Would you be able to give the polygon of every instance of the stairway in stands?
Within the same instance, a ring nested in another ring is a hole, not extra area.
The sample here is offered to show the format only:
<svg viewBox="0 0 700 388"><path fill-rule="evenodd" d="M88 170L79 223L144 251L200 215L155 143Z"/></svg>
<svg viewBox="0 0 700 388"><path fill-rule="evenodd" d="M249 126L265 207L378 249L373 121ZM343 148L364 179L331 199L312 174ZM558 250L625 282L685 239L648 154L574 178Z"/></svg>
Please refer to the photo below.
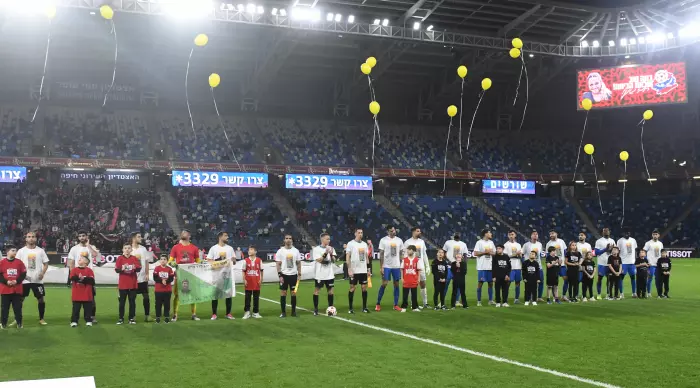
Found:
<svg viewBox="0 0 700 388"><path fill-rule="evenodd" d="M318 239L302 224L297 221L297 213L286 197L281 192L281 185L270 185L269 191L272 196L273 202L283 215L287 217L292 225L296 228L302 236L312 247L319 245Z"/></svg>
<svg viewBox="0 0 700 388"><path fill-rule="evenodd" d="M394 203L385 196L381 194L374 193L374 201L381 206L386 210L396 219L400 221L405 227L406 225L406 230L410 230L413 226L406 217ZM427 242L431 246L436 248L440 248L443 246L437 244L432 240L423 235L421 238Z"/></svg>
<svg viewBox="0 0 700 388"><path fill-rule="evenodd" d="M518 235L526 240L529 240L530 236L522 233L519 229L515 227L510 223L500 214L496 208L488 204L487 202L480 198L474 197L468 197L467 199L471 201L474 205L488 215L496 219L496 220L504 225L509 229L516 231Z"/></svg>
<svg viewBox="0 0 700 388"><path fill-rule="evenodd" d="M159 184L156 188L160 198L160 208L164 215L168 225L171 227L178 236L184 228L179 214L177 203L171 192L167 190L165 184Z"/></svg>

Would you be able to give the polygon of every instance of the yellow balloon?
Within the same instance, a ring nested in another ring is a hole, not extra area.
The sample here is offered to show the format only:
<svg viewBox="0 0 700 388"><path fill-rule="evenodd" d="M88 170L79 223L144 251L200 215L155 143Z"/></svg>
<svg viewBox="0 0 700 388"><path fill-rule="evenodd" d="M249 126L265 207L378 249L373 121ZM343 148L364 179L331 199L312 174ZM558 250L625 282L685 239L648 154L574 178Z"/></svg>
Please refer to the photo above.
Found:
<svg viewBox="0 0 700 388"><path fill-rule="evenodd" d="M361 70L363 74L368 75L370 74L372 69L369 64L365 63L364 62L361 66Z"/></svg>
<svg viewBox="0 0 700 388"><path fill-rule="evenodd" d="M48 19L54 19L56 15L57 11L56 7L52 5L50 5L45 8L45 13Z"/></svg>
<svg viewBox="0 0 700 388"><path fill-rule="evenodd" d="M510 48L509 54L511 57L512 58L517 59L519 56L520 58L521 53L520 49L516 48L512 48L511 50Z"/></svg>
<svg viewBox="0 0 700 388"><path fill-rule="evenodd" d="M450 105L447 109L447 113L449 117L453 117L457 114L458 110L458 108L454 105Z"/></svg>
<svg viewBox="0 0 700 388"><path fill-rule="evenodd" d="M513 38L512 41L512 46L515 48L520 49L523 47L523 43L521 39L519 38Z"/></svg>
<svg viewBox="0 0 700 388"><path fill-rule="evenodd" d="M369 108L370 112L374 115L377 115L380 111L380 105L378 102L374 101L373 101L369 104Z"/></svg>
<svg viewBox="0 0 700 388"><path fill-rule="evenodd" d="M588 98L584 98L586 99L583 99L581 104L584 110L589 111L592 107L592 100Z"/></svg>
<svg viewBox="0 0 700 388"><path fill-rule="evenodd" d="M218 86L219 86L221 80L219 75L216 73L212 73L209 77L209 83L210 87L215 88Z"/></svg>
<svg viewBox="0 0 700 388"><path fill-rule="evenodd" d="M205 34L199 34L195 37L194 41L195 45L201 47L205 46L208 42L208 36Z"/></svg>
<svg viewBox="0 0 700 388"><path fill-rule="evenodd" d="M368 64L370 68L374 68L376 66L377 62L376 58L371 56L367 58L366 63L367 64Z"/></svg>
<svg viewBox="0 0 700 388"><path fill-rule="evenodd" d="M464 78L466 77L468 71L466 66L462 65L460 66L459 66L457 70L457 75L458 73L459 77Z"/></svg>
<svg viewBox="0 0 700 388"><path fill-rule="evenodd" d="M627 151L624 151L620 152L619 156L622 161L627 161L629 157L629 153Z"/></svg>
<svg viewBox="0 0 700 388"><path fill-rule="evenodd" d="M643 115L644 120L651 120L653 116L653 111L651 110L646 110L643 114Z"/></svg>
<svg viewBox="0 0 700 388"><path fill-rule="evenodd" d="M589 155L592 155L594 152L594 146L591 144L586 144L584 147L584 152Z"/></svg>
<svg viewBox="0 0 700 388"><path fill-rule="evenodd" d="M99 8L101 16L105 19L110 20L112 19L114 15L114 11L111 7L107 5L104 5Z"/></svg>
<svg viewBox="0 0 700 388"><path fill-rule="evenodd" d="M484 78L481 83L482 87L483 90L487 90L491 88L492 84L492 80L489 78Z"/></svg>

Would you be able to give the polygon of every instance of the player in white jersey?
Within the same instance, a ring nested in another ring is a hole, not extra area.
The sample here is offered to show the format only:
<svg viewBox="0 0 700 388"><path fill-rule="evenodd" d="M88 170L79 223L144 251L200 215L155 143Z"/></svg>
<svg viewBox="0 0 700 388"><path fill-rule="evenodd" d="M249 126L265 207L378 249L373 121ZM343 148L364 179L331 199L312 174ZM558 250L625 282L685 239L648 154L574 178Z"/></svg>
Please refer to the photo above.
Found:
<svg viewBox="0 0 700 388"><path fill-rule="evenodd" d="M421 308L429 308L426 284L427 276L431 275L431 268L427 254L427 247L425 241L420 238L422 232L419 227L413 227L411 230L411 237L404 242L403 248L405 252L408 246L413 245L416 247L416 255L423 263L423 267L425 270L419 272L419 285L421 289L421 295L423 303Z"/></svg>
<svg viewBox="0 0 700 388"><path fill-rule="evenodd" d="M23 283L23 294L22 303L32 291L38 303L39 321L42 326L47 324L44 319L45 311L45 289L43 283L43 279L48 269L49 264L49 260L44 250L36 245L37 241L35 232L28 232L25 237L26 246L17 251L16 258L23 262L27 270L27 275Z"/></svg>
<svg viewBox="0 0 700 388"><path fill-rule="evenodd" d="M637 295L636 290L636 268L635 264L636 258L637 243L635 239L631 237L631 233L629 229L625 229L623 236L625 236L617 241L617 246L620 250L620 255L622 262L622 269L619 287L620 293L620 297L624 299L623 285L625 276L629 274L632 288L632 297L636 298Z"/></svg>
<svg viewBox="0 0 700 388"><path fill-rule="evenodd" d="M82 230L78 231L78 244L77 244L71 248L68 254L67 261L69 272L75 267L76 267L80 258L86 258L88 262L88 267L92 269L96 263L99 267L103 262L100 253L96 247L90 244L87 232ZM95 317L96 313L96 302L93 302L92 321L94 325L98 322ZM93 296L96 296L96 287L93 287Z"/></svg>
<svg viewBox="0 0 700 388"><path fill-rule="evenodd" d="M227 232L222 231L217 234L218 243L211 247L205 258L209 261L219 261L230 260L234 267L236 263L236 254L233 248L227 244L229 237ZM230 297L225 299L226 313L226 318L230 320L235 319L232 314L232 298ZM211 304L212 306L212 315L211 320L217 320L218 300L212 300Z"/></svg>
<svg viewBox="0 0 700 388"><path fill-rule="evenodd" d="M466 262L464 255L468 252L468 246L462 241L459 233L454 233L453 239L445 242L443 246L448 264L447 275L444 294L447 295L453 275L451 269L451 264L456 260L458 256L461 257L464 262ZM456 298L457 296L456 306L462 306L459 300L461 293L457 291Z"/></svg>
<svg viewBox="0 0 700 388"><path fill-rule="evenodd" d="M140 233L136 232L131 234L132 253L140 262L141 270L137 275L138 286L136 295L141 294L143 298L143 304L145 316L145 322L150 322L150 298L148 286L149 278L151 257L152 257L151 253L141 244L143 239Z"/></svg>
<svg viewBox="0 0 700 388"><path fill-rule="evenodd" d="M523 254L522 247L516 240L517 233L513 230L509 230L508 235L508 241L504 245L504 253L510 257L511 267L510 281L515 284L515 295L514 304L519 304L520 288L520 284L522 280L522 260Z"/></svg>
<svg viewBox="0 0 700 388"><path fill-rule="evenodd" d="M387 235L380 240L379 245L379 255L382 280L382 284L378 292L377 302L375 307L375 311L381 311L381 301L388 283L393 277L393 289L394 305L393 309L400 312L402 308L398 305L399 297L399 283L401 279L401 261L403 257L403 242L400 238L396 236L396 228L390 224L387 228Z"/></svg>
<svg viewBox="0 0 700 388"><path fill-rule="evenodd" d="M531 240L527 242L523 245L522 251L525 258L529 258L531 252L535 252L539 263L540 269L540 279L543 279L538 285L538 297L537 301L541 302L545 301L542 298L544 290L544 275L542 259L544 252L543 246L538 240L538 231L531 231Z"/></svg>
<svg viewBox="0 0 700 388"><path fill-rule="evenodd" d="M553 247L556 249L555 254L560 260L564 261L566 256L566 249L567 245L562 239L558 238L558 233L554 230L549 230L549 240L546 244L545 249L548 253L549 247ZM561 265L559 272L559 276L563 278L563 291L559 294L564 301L568 301L567 293L568 287L567 269L566 265Z"/></svg>
<svg viewBox="0 0 700 388"><path fill-rule="evenodd" d="M286 300L288 288L292 292L291 301L292 316L296 318L296 305L297 301L296 292L296 285L302 274L301 255L297 248L293 247L293 237L289 234L285 234L284 239L284 246L277 251L275 258L277 272L279 276L280 292L280 301L281 313L280 318L286 318Z"/></svg>
<svg viewBox="0 0 700 388"><path fill-rule="evenodd" d="M487 281L488 287L488 291L489 305L494 305L493 296L492 256L496 251L495 244L491 241L492 233L489 229L483 229L480 234L482 238L476 243L473 254L476 257L477 263L478 283L477 288L477 306L481 306L482 284Z"/></svg>
<svg viewBox="0 0 700 388"><path fill-rule="evenodd" d="M604 227L602 231L602 237L595 242L595 253L598 258L597 263L598 274L597 287L597 298L598 300L602 299L601 295L602 289L602 279L606 277L606 290L609 290L609 278L608 257L609 257L613 247L615 247L615 241L610 236L610 228ZM611 299L609 292L606 291L606 299Z"/></svg>
<svg viewBox="0 0 700 388"><path fill-rule="evenodd" d="M581 231L578 236L579 241L576 244L577 250L581 255L582 260L585 259L587 253L593 253L593 250L590 244L586 240L588 235L583 231ZM583 275L584 277L583 271L579 271L579 286L583 285ZM578 295L583 295L579 291Z"/></svg>
<svg viewBox="0 0 700 388"><path fill-rule="evenodd" d="M321 288L325 286L327 291L328 307L334 306L334 285L335 273L333 264L337 257L336 251L330 244L331 239L329 233L321 233L320 240L321 245L312 248L311 257L314 262L315 268L315 286L313 296L314 312L314 316L318 316L319 292Z"/></svg>
<svg viewBox="0 0 700 388"><path fill-rule="evenodd" d="M348 274L350 278L350 287L348 295L349 305L349 313L354 315L353 302L355 289L358 282L361 286L363 307L361 312L368 313L367 304L368 269L367 264L369 252L368 245L362 240L363 236L363 229L358 227L355 231L355 239L348 242L346 249L346 261L348 264Z"/></svg>
<svg viewBox="0 0 700 388"><path fill-rule="evenodd" d="M647 291L648 295L652 295L651 294L652 277L658 280L656 276L657 266L657 261L661 256L661 252L664 248L663 243L659 239L660 235L658 230L654 229L652 233L652 239L645 243L644 249L647 253L647 258L650 266L648 275L647 280Z"/></svg>

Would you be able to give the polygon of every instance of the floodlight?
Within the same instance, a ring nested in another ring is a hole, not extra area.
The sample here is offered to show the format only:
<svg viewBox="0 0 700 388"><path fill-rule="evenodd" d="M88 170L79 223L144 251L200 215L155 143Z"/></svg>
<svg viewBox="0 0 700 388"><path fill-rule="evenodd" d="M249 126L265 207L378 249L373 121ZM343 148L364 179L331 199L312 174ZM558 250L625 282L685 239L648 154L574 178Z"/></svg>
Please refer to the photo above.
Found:
<svg viewBox="0 0 700 388"><path fill-rule="evenodd" d="M382 25L382 26L387 27L389 23L389 20L385 18L384 20L383 18Z"/></svg>
<svg viewBox="0 0 700 388"><path fill-rule="evenodd" d="M413 27L414 30L419 30L420 28L420 22L414 22Z"/></svg>
<svg viewBox="0 0 700 388"><path fill-rule="evenodd" d="M354 15L349 15L347 21L349 23L354 23L355 19Z"/></svg>

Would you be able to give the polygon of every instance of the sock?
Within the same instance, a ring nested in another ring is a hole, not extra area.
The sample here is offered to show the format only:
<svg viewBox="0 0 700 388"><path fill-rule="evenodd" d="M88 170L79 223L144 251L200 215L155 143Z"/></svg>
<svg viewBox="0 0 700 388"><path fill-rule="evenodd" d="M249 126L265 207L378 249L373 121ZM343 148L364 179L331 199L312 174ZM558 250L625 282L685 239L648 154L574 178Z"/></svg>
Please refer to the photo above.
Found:
<svg viewBox="0 0 700 388"><path fill-rule="evenodd" d="M482 296L482 289L483 288L479 287L477 289L477 298L478 302L481 302Z"/></svg>
<svg viewBox="0 0 700 388"><path fill-rule="evenodd" d="M348 293L349 309L352 310L353 310L353 304L354 292L350 291Z"/></svg>
<svg viewBox="0 0 700 388"><path fill-rule="evenodd" d="M487 291L488 293L489 302L492 302L493 300L493 288L491 287L489 287Z"/></svg>
<svg viewBox="0 0 700 388"><path fill-rule="evenodd" d="M651 276L648 276L647 283L647 293L650 294L651 294L651 290L652 278Z"/></svg>
<svg viewBox="0 0 700 388"><path fill-rule="evenodd" d="M515 288L515 299L519 299L520 295L520 285L516 285Z"/></svg>
<svg viewBox="0 0 700 388"><path fill-rule="evenodd" d="M226 314L229 315L231 314L232 308L232 298L226 298L225 302L226 304Z"/></svg>
<svg viewBox="0 0 700 388"><path fill-rule="evenodd" d="M542 298L542 297L544 290L544 283L543 281L539 283L538 288L538 298Z"/></svg>
<svg viewBox="0 0 700 388"><path fill-rule="evenodd" d="M281 312L284 314L286 314L286 296L280 296L280 300Z"/></svg>
<svg viewBox="0 0 700 388"><path fill-rule="evenodd" d="M399 303L399 287L394 287L393 291L394 301L394 306L397 306Z"/></svg>
<svg viewBox="0 0 700 388"><path fill-rule="evenodd" d="M333 294L329 294L327 298L328 300L328 305L329 307L334 305L334 296Z"/></svg>
<svg viewBox="0 0 700 388"><path fill-rule="evenodd" d="M637 290L636 285L636 276L634 275L630 275L630 277L632 292L634 294L636 294Z"/></svg>
<svg viewBox="0 0 700 388"><path fill-rule="evenodd" d="M379 290L378 293L377 304L378 306L381 302L381 300L383 297L386 287L385 285L381 285Z"/></svg>
<svg viewBox="0 0 700 388"><path fill-rule="evenodd" d="M39 316L40 320L42 320L44 319L45 311L45 303L39 303L38 306Z"/></svg>
<svg viewBox="0 0 700 388"><path fill-rule="evenodd" d="M313 298L314 310L318 310L319 296L315 294L314 293Z"/></svg>
<svg viewBox="0 0 700 388"><path fill-rule="evenodd" d="M150 316L150 298L148 294L144 294L143 297L143 304L145 315L146 316Z"/></svg>
<svg viewBox="0 0 700 388"><path fill-rule="evenodd" d="M567 295L568 287L569 289L569 284L568 280L564 280L563 285L563 293L562 291L563 296L565 296ZM573 296L573 291L572 294Z"/></svg>
<svg viewBox="0 0 700 388"><path fill-rule="evenodd" d="M602 280L599 279L596 286L597 290L597 294L600 295L601 295L602 287Z"/></svg>
<svg viewBox="0 0 700 388"><path fill-rule="evenodd" d="M365 291L362 291L362 297L363 309L366 309L367 307L367 301L368 293L365 289Z"/></svg>
<svg viewBox="0 0 700 388"><path fill-rule="evenodd" d="M297 298L295 294L292 294L291 299L291 308L293 315L296 311L296 306Z"/></svg>
<svg viewBox="0 0 700 388"><path fill-rule="evenodd" d="M624 276L621 276L618 283L619 289L620 294L624 293L623 292Z"/></svg>
<svg viewBox="0 0 700 388"><path fill-rule="evenodd" d="M428 303L427 288L423 288L422 290L421 288L421 292L423 303L423 305L427 305Z"/></svg>

